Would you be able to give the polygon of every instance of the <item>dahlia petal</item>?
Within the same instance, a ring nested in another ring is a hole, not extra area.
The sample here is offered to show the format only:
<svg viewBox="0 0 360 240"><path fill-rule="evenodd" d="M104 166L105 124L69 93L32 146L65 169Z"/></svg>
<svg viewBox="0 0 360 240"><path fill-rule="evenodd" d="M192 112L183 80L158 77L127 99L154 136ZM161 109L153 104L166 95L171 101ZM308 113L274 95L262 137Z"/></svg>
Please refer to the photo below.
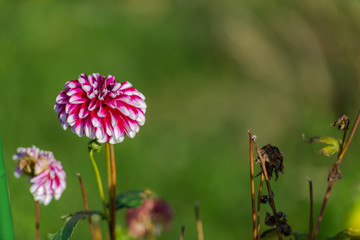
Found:
<svg viewBox="0 0 360 240"><path fill-rule="evenodd" d="M124 89L132 87L132 84L129 82L126 81L122 83L121 84L120 90L124 90Z"/></svg>
<svg viewBox="0 0 360 240"><path fill-rule="evenodd" d="M93 139L95 138L95 129L92 124L91 119L89 116L87 119L86 117L85 130L85 135L90 138Z"/></svg>
<svg viewBox="0 0 360 240"><path fill-rule="evenodd" d="M56 113L60 113L64 107L66 105L60 104L55 104L54 107L54 109Z"/></svg>
<svg viewBox="0 0 360 240"><path fill-rule="evenodd" d="M70 90L66 92L66 95L70 97L74 95L75 94L81 94L83 92L82 89L78 88L72 88L74 89L70 89Z"/></svg>
<svg viewBox="0 0 360 240"><path fill-rule="evenodd" d="M88 116L90 112L88 109L87 103L83 103L80 108L79 113L79 118L83 119L84 118Z"/></svg>
<svg viewBox="0 0 360 240"><path fill-rule="evenodd" d="M145 122L145 115L143 111L142 110L138 110L138 115L137 119L136 119L139 125L143 126Z"/></svg>
<svg viewBox="0 0 360 240"><path fill-rule="evenodd" d="M74 88L78 86L78 82L75 80L70 80L72 81L68 81L65 85L65 88Z"/></svg>
<svg viewBox="0 0 360 240"><path fill-rule="evenodd" d="M75 124L74 127L76 134L81 137L84 135L84 124L82 119L78 119Z"/></svg>
<svg viewBox="0 0 360 240"><path fill-rule="evenodd" d="M67 103L65 107L65 111L67 115L68 114L72 112L77 106L77 105L69 103Z"/></svg>
<svg viewBox="0 0 360 240"><path fill-rule="evenodd" d="M69 103L74 104L80 104L86 102L86 99L82 97L77 94L76 95L72 95L69 100Z"/></svg>
<svg viewBox="0 0 360 240"><path fill-rule="evenodd" d="M99 117L92 112L91 113L91 120L92 124L95 128L100 127L101 124L100 119Z"/></svg>
<svg viewBox="0 0 360 240"><path fill-rule="evenodd" d="M96 131L95 135L97 139L100 143L104 143L108 140L108 136L105 133L103 127L98 127L97 129L96 127Z"/></svg>
<svg viewBox="0 0 360 240"><path fill-rule="evenodd" d="M114 128L115 125L117 125L118 119L115 115L116 114L112 111L109 111L111 120L111 124Z"/></svg>
<svg viewBox="0 0 360 240"><path fill-rule="evenodd" d="M90 102L88 108L89 112L90 111L96 110L94 109L98 106L98 102L97 99L93 98Z"/></svg>
<svg viewBox="0 0 360 240"><path fill-rule="evenodd" d="M118 91L116 90L120 89L121 85L119 82L116 82L111 90L112 91Z"/></svg>
<svg viewBox="0 0 360 240"><path fill-rule="evenodd" d="M84 85L86 84L82 85L82 87L83 91L87 92L91 91L92 87L89 85Z"/></svg>
<svg viewBox="0 0 360 240"><path fill-rule="evenodd" d="M104 108L101 103L100 105L99 103L99 109L97 113L97 115L101 118L102 118L107 116L107 112L108 112L105 106Z"/></svg>
<svg viewBox="0 0 360 240"><path fill-rule="evenodd" d="M68 98L67 94L67 90L63 90L56 98L56 103L61 104L65 103L64 102L63 100ZM66 100L65 102L67 102Z"/></svg>
<svg viewBox="0 0 360 240"><path fill-rule="evenodd" d="M78 114L76 113L72 114L69 114L67 120L67 124L68 122L69 126L74 126L76 122L78 119Z"/></svg>

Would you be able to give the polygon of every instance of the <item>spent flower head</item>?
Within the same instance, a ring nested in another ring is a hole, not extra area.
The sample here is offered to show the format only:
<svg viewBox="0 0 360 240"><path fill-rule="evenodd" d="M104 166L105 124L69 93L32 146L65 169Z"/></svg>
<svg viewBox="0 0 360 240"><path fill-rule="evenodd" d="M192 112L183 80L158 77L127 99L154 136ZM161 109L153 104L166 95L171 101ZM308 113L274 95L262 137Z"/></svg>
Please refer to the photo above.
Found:
<svg viewBox="0 0 360 240"><path fill-rule="evenodd" d="M162 199L153 198L145 199L140 207L132 209L128 209L126 213L126 219L129 230L130 235L137 238L143 238L152 236L156 236L160 235L163 230L169 228L171 224L172 216L173 218L173 212L170 206L166 201Z"/></svg>
<svg viewBox="0 0 360 240"><path fill-rule="evenodd" d="M56 97L56 103L54 107L64 131L68 128L82 138L83 134L92 139L96 139L101 143L109 142L112 144L118 143L123 141L126 135L133 138L139 130L139 126L142 126L145 122L145 118L146 104L144 95L136 89L132 87L131 83L127 82L119 83L112 75L102 76L97 73L91 75L81 74L78 79L69 81L65 85L65 89Z"/></svg>
<svg viewBox="0 0 360 240"><path fill-rule="evenodd" d="M14 160L17 161L17 166L14 173L15 177L19 178L21 175L25 175L29 176L31 185L30 190L34 197L34 200L44 204L44 205L48 205L54 197L57 201L61 196L66 187L66 176L65 172L62 168L61 163L55 159L52 152L46 151L41 150L35 146L30 147L32 148L18 148L16 153L13 157Z"/></svg>

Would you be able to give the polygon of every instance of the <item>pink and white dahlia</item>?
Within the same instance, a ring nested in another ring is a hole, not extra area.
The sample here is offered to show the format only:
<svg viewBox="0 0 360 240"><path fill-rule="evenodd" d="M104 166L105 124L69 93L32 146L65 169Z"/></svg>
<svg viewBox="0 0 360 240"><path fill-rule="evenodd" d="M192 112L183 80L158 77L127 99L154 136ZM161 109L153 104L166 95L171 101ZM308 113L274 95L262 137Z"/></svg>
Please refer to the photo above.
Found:
<svg viewBox="0 0 360 240"><path fill-rule="evenodd" d="M51 201L53 197L57 201L61 196L66 187L66 176L65 172L62 168L61 163L55 160L48 162L48 168L38 175L30 179L31 184L30 191L33 195L35 200L47 206Z"/></svg>
<svg viewBox="0 0 360 240"><path fill-rule="evenodd" d="M139 130L139 126L142 126L145 122L145 118L146 104L144 95L136 89L132 87L131 83L127 82L119 83L112 75L102 76L97 73L91 75L81 74L78 79L69 81L65 85L65 89L56 97L56 103L54 107L64 131L69 127L71 131L82 137L84 134L91 139L96 139L101 143L109 142L113 144L122 142L127 134L132 139Z"/></svg>
<svg viewBox="0 0 360 240"><path fill-rule="evenodd" d="M33 194L35 201L48 205L54 197L57 201L61 196L66 187L66 176L65 172L62 168L61 163L55 159L52 152L41 150L33 145L31 148L18 148L17 153L13 157L14 160L17 161L17 166L14 173L15 177L19 178L22 175L28 175L30 178L30 182L32 185L30 188L30 192Z"/></svg>

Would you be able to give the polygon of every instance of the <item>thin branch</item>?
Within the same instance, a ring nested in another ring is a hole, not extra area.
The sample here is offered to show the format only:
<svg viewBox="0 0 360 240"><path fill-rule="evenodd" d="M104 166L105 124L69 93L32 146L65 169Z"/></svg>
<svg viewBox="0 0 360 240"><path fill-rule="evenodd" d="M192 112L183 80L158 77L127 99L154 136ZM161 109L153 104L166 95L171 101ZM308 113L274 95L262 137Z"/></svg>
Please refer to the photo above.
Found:
<svg viewBox="0 0 360 240"><path fill-rule="evenodd" d="M309 183L310 200L310 214L309 227L308 240L311 240L312 238L314 223L313 222L313 191L312 180L309 178L307 178L307 179Z"/></svg>
<svg viewBox="0 0 360 240"><path fill-rule="evenodd" d="M36 240L40 240L40 212L39 201L35 201L35 211L36 221L35 225L36 231Z"/></svg>
<svg viewBox="0 0 360 240"><path fill-rule="evenodd" d="M346 153L350 143L351 143L353 137L359 123L360 119L360 110L358 114L355 122L352 129L347 141L342 151L341 152L341 153L337 162L337 165L339 165L341 164Z"/></svg>
<svg viewBox="0 0 360 240"><path fill-rule="evenodd" d="M336 167L339 168L343 160L349 146L351 142L358 125L360 120L360 110L359 112L356 119L346 143L341 152L336 163ZM335 180L329 179L329 182L327 190L325 194L321 209L318 217L317 222L314 233L313 240L316 240L318 233L321 221L322 221L323 215L327 201L329 197L332 186Z"/></svg>
<svg viewBox="0 0 360 240"><path fill-rule="evenodd" d="M313 240L316 240L319 230L319 227L323 217L323 215L325 208L327 202L329 197L332 186L334 182L333 180L330 180L328 186L323 202L321 208L319 215L314 233Z"/></svg>
<svg viewBox="0 0 360 240"><path fill-rule="evenodd" d="M197 228L198 240L204 240L203 233L203 229L202 222L200 218L199 203L200 202L196 202L195 205L195 212Z"/></svg>
<svg viewBox="0 0 360 240"><path fill-rule="evenodd" d="M80 173L78 173L76 174L79 180L80 185L83 199L84 201L84 206L86 211L89 211L87 196L85 190L84 186ZM91 219L90 215L88 218L88 220L90 229L92 237L93 240L96 240L94 229Z"/></svg>
<svg viewBox="0 0 360 240"><path fill-rule="evenodd" d="M260 235L257 233L256 226L256 218L255 199L255 194L254 175L254 168L253 149L253 145L252 134L250 130L248 130L249 138L249 144L250 162L250 173L251 191L252 208L252 212L253 230L253 239L255 240L257 239L257 235Z"/></svg>
<svg viewBox="0 0 360 240"><path fill-rule="evenodd" d="M267 187L270 196L271 202L271 207L273 211L274 216L276 225L278 228L279 224L279 219L277 213L275 204L272 191L271 188L267 172L265 164L265 161L262 156L259 149L256 144L255 140L253 138L253 142L256 150L260 159L263 174L264 174ZM282 238L282 236L281 232L277 231L279 240L283 239Z"/></svg>
<svg viewBox="0 0 360 240"><path fill-rule="evenodd" d="M258 195L257 212L257 240L260 240L260 211L261 201L261 197L263 185L264 178L264 174L262 172L260 182Z"/></svg>
<svg viewBox="0 0 360 240"><path fill-rule="evenodd" d="M183 240L184 238L185 225L184 227L183 225L181 229L180 240Z"/></svg>

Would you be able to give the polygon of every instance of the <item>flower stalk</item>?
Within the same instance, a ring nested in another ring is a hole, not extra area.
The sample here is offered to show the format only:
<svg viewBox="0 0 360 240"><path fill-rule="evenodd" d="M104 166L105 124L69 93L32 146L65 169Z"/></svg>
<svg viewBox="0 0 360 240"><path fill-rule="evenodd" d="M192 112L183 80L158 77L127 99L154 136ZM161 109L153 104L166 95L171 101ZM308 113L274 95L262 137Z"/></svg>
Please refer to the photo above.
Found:
<svg viewBox="0 0 360 240"><path fill-rule="evenodd" d="M89 209L87 197L84 186L80 173L78 173L76 174L79 180L80 185L83 199L84 201L84 206L86 211L89 211ZM89 215L88 219L90 230L92 237L93 240L96 240L95 234L94 227L91 220L91 218Z"/></svg>
<svg viewBox="0 0 360 240"><path fill-rule="evenodd" d="M257 210L257 240L260 240L260 215L261 197L263 185L264 178L264 174L262 172L260 182L258 195Z"/></svg>
<svg viewBox="0 0 360 240"><path fill-rule="evenodd" d="M108 219L108 217L105 200L104 195L103 187L101 177L99 172L98 167L93 156L93 151L94 150L90 149L89 154L94 170L96 177L98 187L99 191L99 193L102 203L104 211L105 218Z"/></svg>
<svg viewBox="0 0 360 240"><path fill-rule="evenodd" d="M250 130L248 130L249 138L249 144L250 162L250 175L251 191L252 209L252 213L253 231L253 239L256 240L258 235L256 227L256 218L255 199L255 193L254 174L254 168L253 149L253 145L252 134Z"/></svg>
<svg viewBox="0 0 360 240"><path fill-rule="evenodd" d="M40 240L40 212L39 201L35 201L35 222L36 236L36 240Z"/></svg>
<svg viewBox="0 0 360 240"><path fill-rule="evenodd" d="M115 234L116 220L116 170L115 157L113 144L110 144L111 165L111 199L109 199L109 202L111 202L110 214L111 224L111 230L110 235L112 240L115 240L116 238Z"/></svg>

